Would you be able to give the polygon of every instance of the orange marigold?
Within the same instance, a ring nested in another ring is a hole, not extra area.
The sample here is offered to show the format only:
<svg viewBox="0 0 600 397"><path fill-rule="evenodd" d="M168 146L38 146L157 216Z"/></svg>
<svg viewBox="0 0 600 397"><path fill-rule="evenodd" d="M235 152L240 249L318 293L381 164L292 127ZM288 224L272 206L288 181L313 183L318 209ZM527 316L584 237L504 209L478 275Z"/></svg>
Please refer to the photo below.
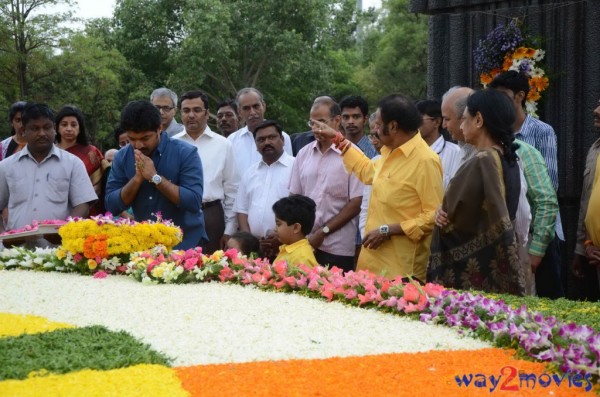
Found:
<svg viewBox="0 0 600 397"><path fill-rule="evenodd" d="M513 58L511 54L509 53L508 52L505 56L502 68L502 70L509 70L513 63Z"/></svg>
<svg viewBox="0 0 600 397"><path fill-rule="evenodd" d="M99 235L92 235L88 236L84 242L83 248L84 250L84 256L89 259L94 258L108 258L108 244L107 242L108 236L104 234Z"/></svg>
<svg viewBox="0 0 600 397"><path fill-rule="evenodd" d="M530 86L533 87L539 91L543 91L548 87L549 83L549 82L548 78L544 76L545 77L534 77L530 79Z"/></svg>
<svg viewBox="0 0 600 397"><path fill-rule="evenodd" d="M490 84L493 79L492 75L487 73L482 73L480 76L480 82L485 85Z"/></svg>
<svg viewBox="0 0 600 397"><path fill-rule="evenodd" d="M535 89L531 89L528 94L527 96L527 100L535 102L537 102L540 98L541 97L539 91L538 91Z"/></svg>
<svg viewBox="0 0 600 397"><path fill-rule="evenodd" d="M517 59L532 58L535 53L535 50L531 48L525 47L520 47L515 50L515 51L512 58Z"/></svg>

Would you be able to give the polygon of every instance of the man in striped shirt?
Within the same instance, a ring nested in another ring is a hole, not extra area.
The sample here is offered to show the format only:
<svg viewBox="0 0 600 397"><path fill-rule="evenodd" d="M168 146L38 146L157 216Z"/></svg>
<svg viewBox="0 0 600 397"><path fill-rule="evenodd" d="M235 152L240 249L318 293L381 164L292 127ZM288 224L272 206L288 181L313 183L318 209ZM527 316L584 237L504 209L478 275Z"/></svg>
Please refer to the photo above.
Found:
<svg viewBox="0 0 600 397"><path fill-rule="evenodd" d="M555 131L551 126L533 117L525 112L525 106L530 87L527 76L521 72L513 71L508 71L500 74L490 83L490 87L506 93L512 101L515 108L516 118L514 129L516 138L534 147L541 153L547 168L547 172L553 187L556 193L558 186L557 146ZM562 286L560 249L558 240L564 241L564 237L560 217L560 212L557 212L555 227L555 236L554 241L550 243L543 258L536 256L530 256L532 263L532 268L536 269L536 289L539 296L556 298L564 296L564 291Z"/></svg>

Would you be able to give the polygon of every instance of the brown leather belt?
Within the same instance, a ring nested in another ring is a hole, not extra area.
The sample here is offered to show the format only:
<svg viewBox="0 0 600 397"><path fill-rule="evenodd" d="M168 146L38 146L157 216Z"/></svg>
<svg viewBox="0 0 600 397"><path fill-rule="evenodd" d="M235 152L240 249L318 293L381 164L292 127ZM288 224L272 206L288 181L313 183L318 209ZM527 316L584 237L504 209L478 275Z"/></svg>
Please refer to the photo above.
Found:
<svg viewBox="0 0 600 397"><path fill-rule="evenodd" d="M214 206L219 205L221 204L221 200L214 200L214 201L202 203L202 209L207 209Z"/></svg>

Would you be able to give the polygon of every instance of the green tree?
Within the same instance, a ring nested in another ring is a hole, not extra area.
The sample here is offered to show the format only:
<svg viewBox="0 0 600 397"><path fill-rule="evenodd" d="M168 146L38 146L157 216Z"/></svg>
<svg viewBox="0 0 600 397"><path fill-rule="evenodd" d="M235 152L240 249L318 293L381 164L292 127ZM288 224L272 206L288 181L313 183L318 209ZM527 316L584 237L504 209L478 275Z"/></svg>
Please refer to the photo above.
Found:
<svg viewBox="0 0 600 397"><path fill-rule="evenodd" d="M68 31L62 24L71 18L71 12L57 13L48 13L49 8L59 5L71 5L73 0L0 0L0 53L3 59L0 63L0 81L13 87L18 86L17 97L24 99L29 97L29 86L37 71L36 67L41 65L31 60L41 52L47 52L49 48L57 46L60 39L65 37ZM8 96L15 95L9 91Z"/></svg>
<svg viewBox="0 0 600 397"><path fill-rule="evenodd" d="M118 120L123 103L124 76L128 73L128 65L123 55L113 48L109 48L101 38L78 33L74 35L61 46L59 54L55 56L47 63L51 76L36 83L33 87L36 93L36 100L48 102L56 111L66 104L73 104L80 107L86 117L86 127L93 140L100 146L110 142L113 128Z"/></svg>
<svg viewBox="0 0 600 397"><path fill-rule="evenodd" d="M133 68L141 71L149 82L151 86L156 87L164 85L171 71L169 61L171 53L178 48L181 41L183 32L182 21L182 12L185 1L179 0L117 0L114 16L114 41L110 44L115 46L125 57Z"/></svg>
<svg viewBox="0 0 600 397"><path fill-rule="evenodd" d="M184 8L183 19L185 28L181 45L175 52L171 61L172 72L168 85L179 92L195 88L203 88L214 102L224 97L233 97L239 89L248 86L258 87L267 99L268 117L278 119L288 131L306 130L305 122L312 99L317 93L329 92L336 85L332 80L337 70L332 69L342 63L336 48L353 42L351 32L355 17L354 0L316 0L308 2L301 0L267 0L259 2L251 0L189 0Z"/></svg>
<svg viewBox="0 0 600 397"><path fill-rule="evenodd" d="M385 0L379 17L375 21L371 20L369 25L364 27L364 36L361 43L363 65L356 71L355 78L364 95L374 100L393 92L401 92L413 98L420 98L426 96L427 50L427 18L422 15L408 13L408 0Z"/></svg>

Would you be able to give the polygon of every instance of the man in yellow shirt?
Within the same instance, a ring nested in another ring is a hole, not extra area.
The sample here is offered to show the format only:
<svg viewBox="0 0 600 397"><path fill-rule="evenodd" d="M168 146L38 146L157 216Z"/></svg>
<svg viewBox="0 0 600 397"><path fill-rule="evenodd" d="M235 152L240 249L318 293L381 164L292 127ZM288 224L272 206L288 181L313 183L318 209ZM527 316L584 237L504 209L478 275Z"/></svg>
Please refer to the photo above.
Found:
<svg viewBox="0 0 600 397"><path fill-rule="evenodd" d="M372 185L372 194L368 209L362 250L358 262L357 270L367 270L390 277L399 276L412 276L425 281L435 210L441 204L443 193L441 164L439 158L421 137L418 130L422 122L422 117L412 101L401 94L393 94L380 100L376 114L375 125L379 138L383 145L380 158L372 161L346 141L342 135L323 124L316 122L313 127L313 132L333 138L342 153L345 166L348 172L354 173L364 184Z"/></svg>
<svg viewBox="0 0 600 397"><path fill-rule="evenodd" d="M300 195L294 195L280 199L274 203L272 208L275 214L276 222L276 228L279 240L284 244L280 246L280 251L273 263L285 260L288 265L298 265L303 264L312 266L316 266L317 262L311 245L306 237L311 231L314 225L316 208L315 202L308 197Z"/></svg>

